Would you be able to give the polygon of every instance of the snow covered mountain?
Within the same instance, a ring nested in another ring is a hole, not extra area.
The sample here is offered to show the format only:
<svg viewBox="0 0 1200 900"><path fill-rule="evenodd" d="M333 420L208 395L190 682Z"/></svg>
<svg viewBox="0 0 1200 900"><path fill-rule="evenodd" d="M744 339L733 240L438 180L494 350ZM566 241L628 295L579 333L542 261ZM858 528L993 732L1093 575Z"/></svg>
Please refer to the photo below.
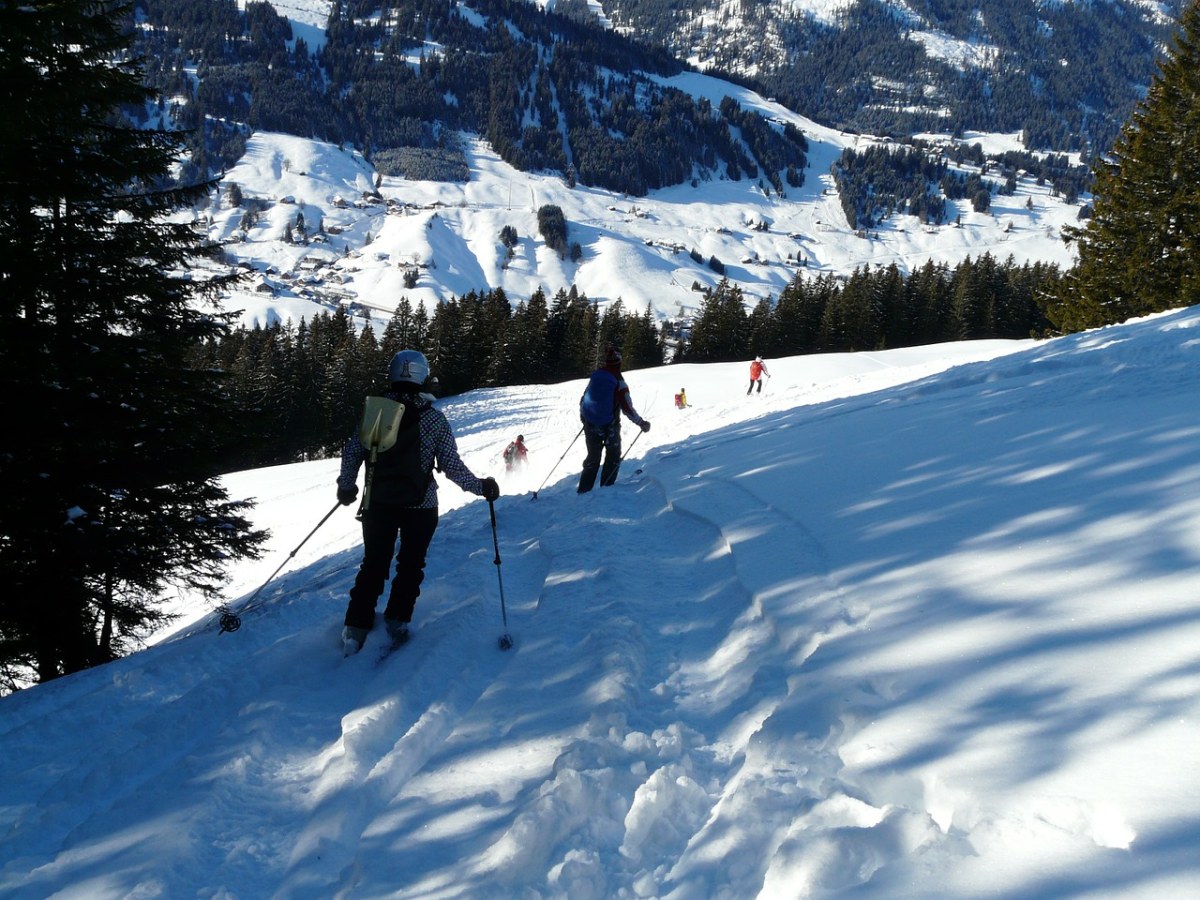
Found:
<svg viewBox="0 0 1200 900"><path fill-rule="evenodd" d="M748 179L707 181L655 191L635 199L595 188L568 186L559 176L524 173L507 165L478 137L462 137L471 178L459 184L379 176L363 157L348 149L288 135L255 133L241 162L225 173L221 190L207 210L212 238L229 242L229 263L242 265L255 276L226 302L250 323L299 318L343 302L381 326L403 295L431 310L438 300L492 287L503 287L515 304L540 288L549 295L573 287L604 304L620 298L630 311L652 310L659 319L690 314L702 300L699 292L727 277L741 286L750 302L773 295L800 274L849 273L857 266L895 264L907 272L929 259L954 265L970 255L1072 264L1072 250L1060 240L1063 225L1077 223L1081 206L1065 202L1050 185L1022 172L1011 195L995 195L987 212L975 212L969 200L951 201L945 225L924 225L914 216L896 215L869 232L849 226L830 169L846 147L864 149L880 140L826 129L749 90L700 74L683 74L668 80L674 87L717 104L727 94L774 121L793 124L807 135L810 165L804 185L781 196ZM538 209L548 204L561 207L568 224L568 242L580 244L579 260L561 257L538 233ZM967 135L993 154L1020 148L1014 136ZM519 238L511 253L499 237L508 226Z"/></svg>
<svg viewBox="0 0 1200 900"><path fill-rule="evenodd" d="M988 3L934 3L920 0L679 0L530 0L537 6L658 45L700 69L753 80L798 110L825 123L868 133L906 134L930 130L1023 132L1030 147L1105 151L1145 89L1183 7L1183 0L1108 0L1102 3L1048 3L1037 0L994 0ZM294 35L315 50L323 46L332 0L283 0L270 4L290 21Z"/></svg>
<svg viewBox="0 0 1200 900"><path fill-rule="evenodd" d="M219 636L215 616L181 596L182 627L136 655L0 699L0 894L7 898L643 897L1188 898L1200 895L1200 766L1200 405L1200 310L1191 309L1047 342L988 342L772 361L764 394L746 398L744 365L676 366L628 373L635 403L654 428L631 443L618 486L576 495L578 383L478 391L441 402L473 470L500 475L499 451L521 430L531 450L531 471L503 485L493 533L485 504L447 484L411 643L377 667L375 633L360 656L342 660L337 635L360 550L352 512L333 515L247 608L247 602L334 502L335 460L229 475L231 493L258 498L257 522L275 533L265 558L236 570L229 596L243 626ZM499 651L502 589L515 649ZM694 406L677 411L670 398L683 386Z"/></svg>

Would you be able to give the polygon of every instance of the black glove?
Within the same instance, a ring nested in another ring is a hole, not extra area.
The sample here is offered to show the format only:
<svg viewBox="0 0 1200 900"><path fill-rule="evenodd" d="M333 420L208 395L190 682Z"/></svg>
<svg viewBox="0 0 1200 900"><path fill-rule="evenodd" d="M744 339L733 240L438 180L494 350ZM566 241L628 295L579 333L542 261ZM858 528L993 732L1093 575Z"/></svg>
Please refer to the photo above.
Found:
<svg viewBox="0 0 1200 900"><path fill-rule="evenodd" d="M496 500L500 495L500 490L498 484L493 477L488 477L481 480L483 496L487 501L492 502Z"/></svg>
<svg viewBox="0 0 1200 900"><path fill-rule="evenodd" d="M348 506L354 503L358 496L359 490L356 484L349 488L338 488L337 493L337 499L340 504L344 506Z"/></svg>
<svg viewBox="0 0 1200 900"><path fill-rule="evenodd" d="M643 420L640 426L642 432L649 432L651 427L649 421Z"/></svg>

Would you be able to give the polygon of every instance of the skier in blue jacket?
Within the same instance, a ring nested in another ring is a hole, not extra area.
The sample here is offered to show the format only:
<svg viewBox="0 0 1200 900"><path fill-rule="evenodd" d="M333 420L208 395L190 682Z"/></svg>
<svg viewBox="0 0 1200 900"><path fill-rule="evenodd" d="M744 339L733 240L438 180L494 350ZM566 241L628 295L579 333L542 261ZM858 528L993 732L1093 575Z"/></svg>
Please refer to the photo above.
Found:
<svg viewBox="0 0 1200 900"><path fill-rule="evenodd" d="M580 402L580 414L587 451L577 490L584 494L593 488L600 466L602 450L604 458L600 481L602 487L615 484L621 459L620 415L624 415L644 432L650 431L650 423L639 415L632 405L629 389L621 374L621 353L611 346L607 351L604 365L592 374Z"/></svg>

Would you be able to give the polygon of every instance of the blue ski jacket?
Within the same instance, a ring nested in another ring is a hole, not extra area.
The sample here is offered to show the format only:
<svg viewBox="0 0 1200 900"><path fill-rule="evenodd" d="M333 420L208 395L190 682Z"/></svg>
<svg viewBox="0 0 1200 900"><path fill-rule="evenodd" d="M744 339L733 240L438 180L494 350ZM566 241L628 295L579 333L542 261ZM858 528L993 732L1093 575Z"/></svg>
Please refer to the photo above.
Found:
<svg viewBox="0 0 1200 900"><path fill-rule="evenodd" d="M619 428L619 415L622 413L640 428L645 422L633 407L628 386L620 374L611 367L604 367L595 371L591 376L580 401L580 410L581 422L586 425L605 426L615 421Z"/></svg>

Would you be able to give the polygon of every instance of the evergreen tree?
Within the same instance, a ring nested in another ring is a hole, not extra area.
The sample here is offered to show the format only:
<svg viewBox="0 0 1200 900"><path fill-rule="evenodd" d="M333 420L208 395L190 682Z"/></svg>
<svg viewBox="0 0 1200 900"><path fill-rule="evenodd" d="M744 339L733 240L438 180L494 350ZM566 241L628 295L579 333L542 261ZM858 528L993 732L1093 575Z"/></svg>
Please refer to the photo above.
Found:
<svg viewBox="0 0 1200 900"><path fill-rule="evenodd" d="M375 386L368 375L365 380L357 363L356 337L353 324L344 306L339 305L333 313L320 316L314 324L314 345L320 389L318 455L323 457L338 453L357 421L363 395ZM370 346L375 349L374 337L371 333Z"/></svg>
<svg viewBox="0 0 1200 900"><path fill-rule="evenodd" d="M875 306L879 309L882 320L880 326L881 336L880 347L898 347L911 345L914 328L912 324L913 312L905 279L895 262L875 273Z"/></svg>
<svg viewBox="0 0 1200 900"><path fill-rule="evenodd" d="M874 280L868 266L854 271L841 291L826 304L822 327L822 349L839 351L857 351L878 349L884 337L882 329L883 311L879 294L874 288Z"/></svg>
<svg viewBox="0 0 1200 900"><path fill-rule="evenodd" d="M663 365L665 346L661 331L657 328L650 304L648 302L643 315L626 317L624 336L621 344L625 369L640 368Z"/></svg>
<svg viewBox="0 0 1200 900"><path fill-rule="evenodd" d="M996 296L995 260L988 252L976 260L967 259L955 271L952 287L953 294L952 307L955 324L955 337L960 340L984 338L991 335Z"/></svg>
<svg viewBox="0 0 1200 900"><path fill-rule="evenodd" d="M414 348L423 349L427 347L429 338L430 320L424 302L422 300L413 313L411 343ZM390 361L390 354L386 359Z"/></svg>
<svg viewBox="0 0 1200 900"><path fill-rule="evenodd" d="M774 315L774 306L772 298L768 296L758 301L748 318L748 343L751 350L755 355L773 356L777 355L779 347L777 321Z"/></svg>
<svg viewBox="0 0 1200 900"><path fill-rule="evenodd" d="M507 357L510 361L510 367L501 383L508 384L531 384L545 382L549 377L547 329L548 312L544 292L539 288L527 303L522 301L517 306L507 331L508 340Z"/></svg>
<svg viewBox="0 0 1200 900"><path fill-rule="evenodd" d="M224 331L221 320L198 312L194 299L209 284L180 275L210 251L191 224L167 215L206 195L209 184L185 191L164 186L181 146L172 134L134 129L119 116L122 109L142 109L151 98L142 84L140 66L128 58L130 7L86 0L31 0L0 5L0 252L0 366L5 386L0 414L7 427L3 447L5 490L0 507L0 659L8 682L49 679L112 659L169 618L160 597L169 585L215 596L228 560L255 555L262 538L243 516L247 503L231 502L216 480L230 443L228 406L211 371L188 368L189 354L197 344Z"/></svg>
<svg viewBox="0 0 1200 900"><path fill-rule="evenodd" d="M595 339L597 357L602 358L604 353L609 346L622 348L625 329L625 314L623 301L619 298L605 307L600 318L598 332ZM630 361L623 361L624 368L630 368Z"/></svg>
<svg viewBox="0 0 1200 900"><path fill-rule="evenodd" d="M467 367L465 348L458 336L462 333L464 319L462 302L452 297L436 305L429 325L426 355L430 362L432 371L438 375L443 390L448 393L456 393L470 387L464 377Z"/></svg>
<svg viewBox="0 0 1200 900"><path fill-rule="evenodd" d="M254 463L254 467L301 461L310 412L300 402L300 383L295 374L299 371L297 346L299 329L289 319L287 323L273 328L273 335L271 359L278 368L272 399L278 428L270 434L271 440Z"/></svg>
<svg viewBox="0 0 1200 900"><path fill-rule="evenodd" d="M1128 318L1200 302L1200 2L1193 0L1181 15L1179 36L1153 81L1147 95L1124 128L1109 160L1098 161L1095 170L1093 214L1085 227L1067 233L1078 240L1079 261L1064 280L1059 296L1047 313L1058 330L1068 332L1124 321Z"/></svg>
<svg viewBox="0 0 1200 900"><path fill-rule="evenodd" d="M558 373L561 378L586 377L598 364L596 345L600 318L597 306L589 302L586 295L581 294L573 287L563 295L563 326L561 343L557 345L559 349ZM556 295L556 309L558 304Z"/></svg>
<svg viewBox="0 0 1200 900"><path fill-rule="evenodd" d="M709 362L732 361L747 358L749 331L743 292L739 286L723 278L717 286L707 293L694 323L685 358L689 362Z"/></svg>
<svg viewBox="0 0 1200 900"><path fill-rule="evenodd" d="M949 285L948 267L944 263L935 264L931 261L927 261L909 277L908 290L914 323L914 343L933 343L950 340L955 336L951 333L952 303Z"/></svg>
<svg viewBox="0 0 1200 900"><path fill-rule="evenodd" d="M289 377L291 392L305 424L299 435L300 440L297 449L300 461L320 458L323 432L320 426L323 418L320 413L323 369L314 350L320 342L321 316L310 323L304 320L297 326L293 359Z"/></svg>
<svg viewBox="0 0 1200 900"><path fill-rule="evenodd" d="M471 335L480 368L472 386L479 385L499 386L506 383L505 377L515 368L516 363L510 354L507 335L512 314L512 307L503 289L495 288L480 297L479 310Z"/></svg>
<svg viewBox="0 0 1200 900"><path fill-rule="evenodd" d="M416 324L411 304L407 297L401 297L383 333L381 344L381 351L386 361L389 361L394 354L405 349L414 349L421 350L416 332Z"/></svg>

